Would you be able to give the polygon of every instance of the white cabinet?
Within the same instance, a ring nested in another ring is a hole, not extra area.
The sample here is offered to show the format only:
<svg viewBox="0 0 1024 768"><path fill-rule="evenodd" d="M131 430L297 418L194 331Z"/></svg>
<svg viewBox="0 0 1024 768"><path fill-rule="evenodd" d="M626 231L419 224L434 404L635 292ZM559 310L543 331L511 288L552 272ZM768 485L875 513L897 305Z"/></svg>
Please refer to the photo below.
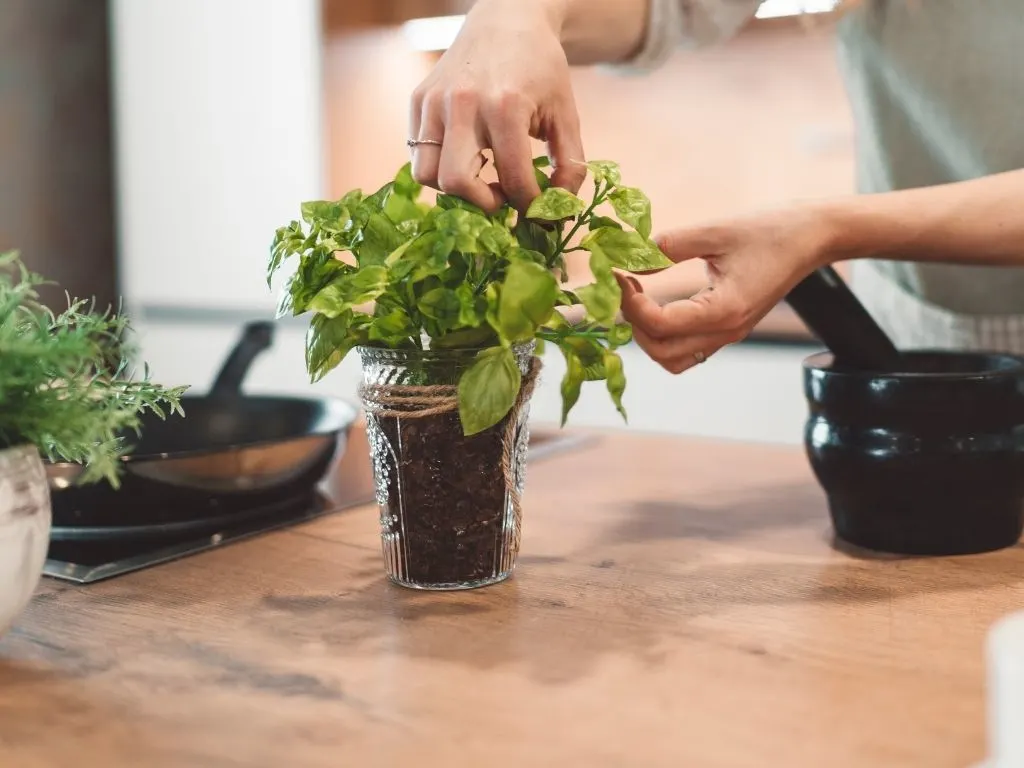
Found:
<svg viewBox="0 0 1024 768"><path fill-rule="evenodd" d="M321 116L321 28L319 0L111 0L121 292L128 306L220 307L271 310L275 302L261 279L274 229L296 215L300 201L321 196L324 167Z"/></svg>

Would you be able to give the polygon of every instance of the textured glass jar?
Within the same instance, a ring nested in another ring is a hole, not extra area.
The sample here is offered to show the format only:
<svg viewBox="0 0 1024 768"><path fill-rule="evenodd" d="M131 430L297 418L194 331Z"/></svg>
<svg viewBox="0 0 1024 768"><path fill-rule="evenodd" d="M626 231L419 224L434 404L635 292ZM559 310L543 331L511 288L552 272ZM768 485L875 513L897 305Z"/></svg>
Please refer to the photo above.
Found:
<svg viewBox="0 0 1024 768"><path fill-rule="evenodd" d="M519 407L492 428L471 437L464 436L457 409L425 416L420 414L398 415L382 406L379 393L389 387L447 387L442 396L450 401L459 378L475 359L474 350L418 351L361 347L358 351L362 360L367 429L379 508L383 552L387 574L394 583L411 588L438 590L469 589L499 582L511 575L516 563L520 537L519 501L524 489L528 433L529 396L523 397ZM517 362L526 382L534 362L533 343L515 349ZM368 397L366 388L379 394Z"/></svg>

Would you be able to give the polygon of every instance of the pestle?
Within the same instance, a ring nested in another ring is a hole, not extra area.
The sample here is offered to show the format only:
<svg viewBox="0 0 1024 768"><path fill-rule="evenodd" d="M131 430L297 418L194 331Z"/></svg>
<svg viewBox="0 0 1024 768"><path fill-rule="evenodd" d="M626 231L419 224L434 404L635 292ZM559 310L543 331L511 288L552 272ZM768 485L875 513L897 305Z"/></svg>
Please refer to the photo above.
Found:
<svg viewBox="0 0 1024 768"><path fill-rule="evenodd" d="M795 286L785 298L787 303L822 343L832 352L837 363L845 366L872 371L896 371L901 369L901 355L887 335L878 325L835 270L830 266L815 271Z"/></svg>

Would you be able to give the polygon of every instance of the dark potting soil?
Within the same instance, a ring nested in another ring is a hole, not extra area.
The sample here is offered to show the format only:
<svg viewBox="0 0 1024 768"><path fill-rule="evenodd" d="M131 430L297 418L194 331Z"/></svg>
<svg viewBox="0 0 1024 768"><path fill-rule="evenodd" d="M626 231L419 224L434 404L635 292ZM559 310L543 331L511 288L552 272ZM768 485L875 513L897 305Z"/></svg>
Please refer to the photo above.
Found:
<svg viewBox="0 0 1024 768"><path fill-rule="evenodd" d="M419 418L379 418L379 424L397 454L398 473L389 473L388 492L392 514L399 515L398 530L404 532L408 579L415 583L444 584L476 581L496 576L506 509L506 483L502 468L503 438L509 417L487 431L470 437L464 436L457 412Z"/></svg>

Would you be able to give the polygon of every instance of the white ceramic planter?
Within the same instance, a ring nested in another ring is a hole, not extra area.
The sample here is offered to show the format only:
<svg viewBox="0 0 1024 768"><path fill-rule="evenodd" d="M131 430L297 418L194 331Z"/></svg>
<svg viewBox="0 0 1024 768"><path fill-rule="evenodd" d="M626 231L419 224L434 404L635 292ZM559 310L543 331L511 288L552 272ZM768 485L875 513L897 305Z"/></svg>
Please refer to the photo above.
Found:
<svg viewBox="0 0 1024 768"><path fill-rule="evenodd" d="M29 602L40 579L48 548L52 514L48 484L44 466L37 450L32 445L0 450L0 634L4 633Z"/></svg>

